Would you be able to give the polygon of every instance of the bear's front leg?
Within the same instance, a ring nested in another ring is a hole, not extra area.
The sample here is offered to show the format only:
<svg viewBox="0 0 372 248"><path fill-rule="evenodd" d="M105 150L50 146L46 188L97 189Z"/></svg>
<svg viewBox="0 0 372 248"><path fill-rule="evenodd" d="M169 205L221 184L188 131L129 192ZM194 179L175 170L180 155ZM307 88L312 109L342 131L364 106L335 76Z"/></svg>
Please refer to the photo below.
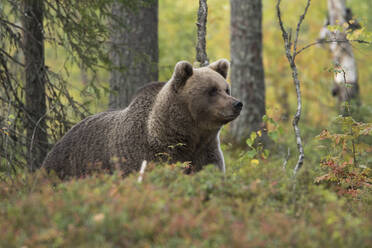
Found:
<svg viewBox="0 0 372 248"><path fill-rule="evenodd" d="M224 158L220 145L219 134L206 148L196 154L197 158L193 161L193 166L197 172L198 171L201 170L204 166L209 164L213 164L219 168L224 174L226 170Z"/></svg>

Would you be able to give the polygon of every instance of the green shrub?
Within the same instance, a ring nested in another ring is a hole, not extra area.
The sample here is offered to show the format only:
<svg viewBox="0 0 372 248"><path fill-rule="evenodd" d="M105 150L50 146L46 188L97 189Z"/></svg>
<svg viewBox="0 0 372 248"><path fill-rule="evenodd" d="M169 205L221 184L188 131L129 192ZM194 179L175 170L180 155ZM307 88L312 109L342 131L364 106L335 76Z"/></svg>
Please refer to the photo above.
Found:
<svg viewBox="0 0 372 248"><path fill-rule="evenodd" d="M372 213L370 205L365 201L354 203L352 212L348 210L349 202L341 198L331 191L313 184L313 175L307 170L303 170L298 177L298 187L293 191L293 181L281 167L274 164L261 162L256 168L248 164L235 165L224 175L211 166L194 175L184 175L180 166L149 166L142 183L138 183L136 173L123 180L119 173L112 175L97 175L77 180L61 182L40 172L33 174L26 174L0 184L0 247L242 247L370 247L372 243L370 232L372 225Z"/></svg>

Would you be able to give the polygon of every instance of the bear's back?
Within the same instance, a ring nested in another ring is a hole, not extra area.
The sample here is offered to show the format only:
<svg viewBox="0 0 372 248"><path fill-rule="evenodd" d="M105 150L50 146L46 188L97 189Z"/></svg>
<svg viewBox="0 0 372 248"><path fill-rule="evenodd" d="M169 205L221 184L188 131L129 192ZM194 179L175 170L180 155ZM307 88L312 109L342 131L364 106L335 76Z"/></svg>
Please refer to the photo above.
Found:
<svg viewBox="0 0 372 248"><path fill-rule="evenodd" d="M62 178L72 176L81 176L96 170L112 170L114 166L119 165L123 170L126 175L134 170L138 170L142 159L148 159L152 156L149 152L147 142L147 132L146 121L157 94L166 83L149 83L139 90L134 97L131 103L126 109L103 112L86 118L71 128L66 134L53 148L44 161L43 166L49 170L55 170L58 175Z"/></svg>
<svg viewBox="0 0 372 248"><path fill-rule="evenodd" d="M148 137L147 123L148 117L158 93L165 84L166 83L154 82L155 83L150 83L138 90L131 103L125 110L125 114L121 117L117 116L118 117L114 123L116 125L111 128L108 137L109 146L108 155L120 164L125 174L128 174L133 171L137 171L140 169L140 165L143 160L154 160L154 153L150 150L147 137Z"/></svg>

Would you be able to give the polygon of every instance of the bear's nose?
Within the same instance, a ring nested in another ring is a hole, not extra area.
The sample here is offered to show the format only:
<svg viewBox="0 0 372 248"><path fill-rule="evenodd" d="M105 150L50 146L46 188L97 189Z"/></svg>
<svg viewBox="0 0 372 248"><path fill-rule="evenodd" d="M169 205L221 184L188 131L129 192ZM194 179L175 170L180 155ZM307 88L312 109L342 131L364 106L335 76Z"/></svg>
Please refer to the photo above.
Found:
<svg viewBox="0 0 372 248"><path fill-rule="evenodd" d="M234 108L238 110L241 110L243 106L243 103L239 101L237 101L233 103Z"/></svg>

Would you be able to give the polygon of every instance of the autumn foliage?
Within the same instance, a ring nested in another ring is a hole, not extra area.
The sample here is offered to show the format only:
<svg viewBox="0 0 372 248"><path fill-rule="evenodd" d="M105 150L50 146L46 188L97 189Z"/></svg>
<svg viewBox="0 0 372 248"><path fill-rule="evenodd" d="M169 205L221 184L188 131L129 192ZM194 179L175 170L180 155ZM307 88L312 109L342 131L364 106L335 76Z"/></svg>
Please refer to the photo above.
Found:
<svg viewBox="0 0 372 248"><path fill-rule="evenodd" d="M11 182L1 182L0 187L0 247L157 247L350 247L356 245L360 247L370 247L372 243L370 232L372 227L370 206L363 203L372 199L369 195L361 195L360 202L346 202L330 191L311 183L311 178L308 171L299 176L300 187L293 191L291 181L281 169L266 165L252 169L247 165L243 165L248 173L238 173L238 167L224 175L211 166L199 173L192 175L183 175L181 165L161 167L150 166L142 183L138 183L135 174L123 180L119 173L112 175L99 175L60 183L56 178L45 176L44 172L39 172L35 175L25 175L17 177ZM347 210L353 205L352 211Z"/></svg>

